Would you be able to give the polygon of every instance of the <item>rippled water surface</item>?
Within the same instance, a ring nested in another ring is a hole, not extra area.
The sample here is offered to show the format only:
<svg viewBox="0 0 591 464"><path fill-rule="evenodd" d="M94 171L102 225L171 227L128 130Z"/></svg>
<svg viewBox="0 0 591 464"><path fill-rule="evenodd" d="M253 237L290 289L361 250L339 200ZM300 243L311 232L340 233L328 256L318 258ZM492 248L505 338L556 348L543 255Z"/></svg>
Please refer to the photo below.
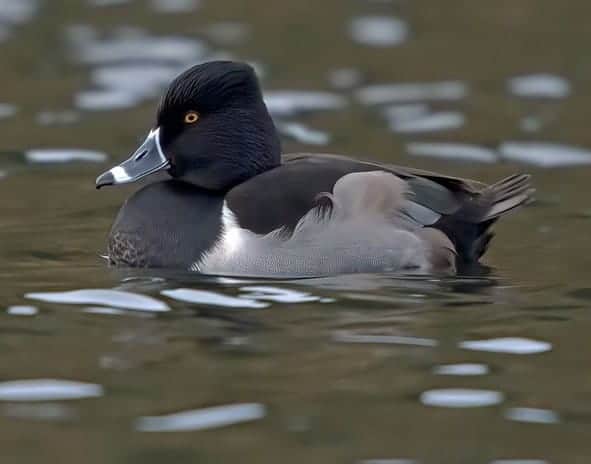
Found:
<svg viewBox="0 0 591 464"><path fill-rule="evenodd" d="M591 135L588 116L591 103L590 5L587 1L515 0L468 2L452 0L283 0L0 0L0 250L0 425L2 462L19 463L360 463L371 464L465 463L528 464L589 463L591 456L590 312L591 308ZM285 151L337 152L491 181L518 170L533 173L539 201L499 224L487 262L490 274L445 280L367 275L296 281L249 281L153 271L139 273L109 269L102 258L107 231L121 202L136 186L95 191L94 178L112 163L125 158L151 127L158 95L174 75L192 64L213 58L236 58L253 63L262 79L266 100L283 136Z"/></svg>

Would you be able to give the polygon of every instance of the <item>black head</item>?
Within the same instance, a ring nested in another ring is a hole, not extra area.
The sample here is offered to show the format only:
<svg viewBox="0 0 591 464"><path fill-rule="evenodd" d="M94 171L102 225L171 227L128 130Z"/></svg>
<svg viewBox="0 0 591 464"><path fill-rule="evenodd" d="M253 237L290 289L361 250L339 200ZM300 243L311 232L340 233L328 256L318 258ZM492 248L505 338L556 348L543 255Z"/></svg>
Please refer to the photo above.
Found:
<svg viewBox="0 0 591 464"><path fill-rule="evenodd" d="M215 61L194 66L181 74L171 83L159 106L156 127L145 142L130 159L97 179L97 186L133 181L156 170L167 168L171 176L209 190L227 190L248 179L280 164L281 149L278 135L263 100L258 80L252 67L243 63L227 61ZM143 164L145 168L139 175L133 171ZM103 178L110 173L108 180Z"/></svg>

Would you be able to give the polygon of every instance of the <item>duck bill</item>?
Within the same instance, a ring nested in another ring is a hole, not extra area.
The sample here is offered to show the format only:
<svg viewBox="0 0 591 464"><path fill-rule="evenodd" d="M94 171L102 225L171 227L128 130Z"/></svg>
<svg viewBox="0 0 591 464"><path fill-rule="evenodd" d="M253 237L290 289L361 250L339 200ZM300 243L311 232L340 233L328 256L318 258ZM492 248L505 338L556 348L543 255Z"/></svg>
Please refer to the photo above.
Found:
<svg viewBox="0 0 591 464"><path fill-rule="evenodd" d="M160 127L150 132L143 144L136 150L130 158L100 175L96 180L96 188L98 189L104 186L124 184L137 181L151 174L168 168L170 164L167 158L165 157L160 144Z"/></svg>

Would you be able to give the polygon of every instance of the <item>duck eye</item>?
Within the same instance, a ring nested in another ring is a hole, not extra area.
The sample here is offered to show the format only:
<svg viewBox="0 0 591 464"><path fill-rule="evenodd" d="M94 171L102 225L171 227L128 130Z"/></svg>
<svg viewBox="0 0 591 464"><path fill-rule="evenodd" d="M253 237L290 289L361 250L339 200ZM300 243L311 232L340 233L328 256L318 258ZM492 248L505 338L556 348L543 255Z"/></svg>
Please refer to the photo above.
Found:
<svg viewBox="0 0 591 464"><path fill-rule="evenodd" d="M199 115L197 112L193 111L190 111L185 114L184 121L187 124L192 124L198 121L199 117Z"/></svg>

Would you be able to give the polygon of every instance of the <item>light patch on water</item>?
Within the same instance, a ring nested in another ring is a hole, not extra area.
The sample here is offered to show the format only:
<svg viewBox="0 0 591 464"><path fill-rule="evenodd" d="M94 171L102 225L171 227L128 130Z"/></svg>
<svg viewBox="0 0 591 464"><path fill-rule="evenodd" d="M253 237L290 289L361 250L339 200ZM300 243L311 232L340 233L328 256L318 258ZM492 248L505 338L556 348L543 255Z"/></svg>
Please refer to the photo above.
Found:
<svg viewBox="0 0 591 464"><path fill-rule="evenodd" d="M99 306L92 306L81 309L83 313L99 315L125 316L145 317L151 317L152 313L141 312L137 311L130 311L116 308Z"/></svg>
<svg viewBox="0 0 591 464"><path fill-rule="evenodd" d="M261 301L269 301L283 303L296 303L315 302L320 300L321 298L310 294L310 293L269 286L245 286L240 289L241 291L250 293L240 295L244 298Z"/></svg>
<svg viewBox="0 0 591 464"><path fill-rule="evenodd" d="M543 126L543 122L540 117L534 116L525 116L520 121L520 128L525 132L538 132Z"/></svg>
<svg viewBox="0 0 591 464"><path fill-rule="evenodd" d="M113 6L117 6L127 4L131 1L129 0L88 0L89 4L93 6L102 7Z"/></svg>
<svg viewBox="0 0 591 464"><path fill-rule="evenodd" d="M206 46L198 40L182 37L169 36L165 37L153 37L136 30L128 31L120 31L118 38L97 39L88 34L84 40L73 44L77 61L88 64L136 63L143 61L184 64L188 65L200 61L206 56Z"/></svg>
<svg viewBox="0 0 591 464"><path fill-rule="evenodd" d="M386 107L383 112L387 119L392 122L399 123L416 119L428 115L430 110L428 105L423 103L408 103L404 104L397 104Z"/></svg>
<svg viewBox="0 0 591 464"><path fill-rule="evenodd" d="M547 352L552 349L552 345L547 342L534 340L525 338L513 337L507 337L503 338L498 338L482 340L464 341L459 344L460 348L469 350L478 351L498 353L517 354L523 355Z"/></svg>
<svg viewBox="0 0 591 464"><path fill-rule="evenodd" d="M495 460L490 462L490 464L549 464L549 462L545 460L531 459L502 459L498 460Z"/></svg>
<svg viewBox="0 0 591 464"><path fill-rule="evenodd" d="M72 420L77 416L75 409L67 405L56 403L29 404L23 403L21 404L7 404L2 407L2 414L7 417L15 419L22 419L53 422L59 421Z"/></svg>
<svg viewBox="0 0 591 464"><path fill-rule="evenodd" d="M350 34L353 41L365 45L377 47L389 47L399 45L407 40L409 35L409 29L407 23L399 18L384 16L366 16L356 18L351 21L350 28Z"/></svg>
<svg viewBox="0 0 591 464"><path fill-rule="evenodd" d="M492 163L496 162L498 158L496 151L488 148L468 144L452 143L430 143L414 142L406 145L406 150L408 154L415 156L421 156L454 160L475 162Z"/></svg>
<svg viewBox="0 0 591 464"><path fill-rule="evenodd" d="M504 142L499 148L500 155L505 160L529 164L545 168L568 166L588 165L591 164L591 150L566 145L541 142Z"/></svg>
<svg viewBox="0 0 591 464"><path fill-rule="evenodd" d="M433 369L433 373L437 375L464 376L478 376L485 375L489 373L489 368L486 364L468 363L459 363L457 364L450 364L437 366Z"/></svg>
<svg viewBox="0 0 591 464"><path fill-rule="evenodd" d="M160 13L184 13L191 12L195 10L200 6L201 2L200 0L151 0L151 5L154 10Z"/></svg>
<svg viewBox="0 0 591 464"><path fill-rule="evenodd" d="M113 89L117 89L146 97L157 96L180 72L184 70L183 66L152 63L133 63L129 64L109 65L94 68L91 73L91 79L98 86Z"/></svg>
<svg viewBox="0 0 591 464"><path fill-rule="evenodd" d="M107 160L107 155L101 152L79 149L35 149L26 152L25 156L28 162L42 164L57 163L80 162L103 162Z"/></svg>
<svg viewBox="0 0 591 464"><path fill-rule="evenodd" d="M393 103L398 102L400 103L418 101L457 101L465 98L468 94L468 87L464 82L458 81L440 81L442 82L419 83L403 83L372 85L364 87L357 91L355 95L358 101L363 104L369 105Z"/></svg>
<svg viewBox="0 0 591 464"><path fill-rule="evenodd" d="M38 314L38 309L34 306L18 305L14 305L16 306L11 306L7 308L6 312L10 315L17 316L33 316Z"/></svg>
<svg viewBox="0 0 591 464"><path fill-rule="evenodd" d="M432 113L407 120L391 120L389 124L391 130L398 133L414 133L437 132L461 128L465 123L465 118L462 113L454 111Z"/></svg>
<svg viewBox="0 0 591 464"><path fill-rule="evenodd" d="M341 109L347 106L347 100L343 97L339 95L327 92L315 91L276 90L264 92L264 100L271 114L278 116L292 116L298 113Z"/></svg>
<svg viewBox="0 0 591 464"><path fill-rule="evenodd" d="M91 80L99 89L80 92L76 97L76 106L82 109L91 110L102 110L123 109L135 106L144 100L159 96L172 80L185 69L185 65L158 63L130 63L128 64L120 64L99 66L94 68L91 73Z"/></svg>
<svg viewBox="0 0 591 464"><path fill-rule="evenodd" d="M0 0L0 23L20 24L31 20L37 10L38 4L37 0Z"/></svg>
<svg viewBox="0 0 591 464"><path fill-rule="evenodd" d="M511 408L505 411L504 417L509 420L528 423L550 424L559 423L560 419L559 415L555 412L551 410L534 408L515 407L517 408Z"/></svg>
<svg viewBox="0 0 591 464"><path fill-rule="evenodd" d="M81 110L104 111L132 108L140 103L142 99L136 94L116 89L104 89L102 90L88 90L79 92L75 97L75 106Z"/></svg>
<svg viewBox="0 0 591 464"><path fill-rule="evenodd" d="M335 331L332 335L332 340L339 343L366 344L386 344L403 345L429 347L436 347L439 343L433 339L408 336L386 335L370 334L356 333L352 331L343 331Z"/></svg>
<svg viewBox="0 0 591 464"><path fill-rule="evenodd" d="M135 423L135 429L142 432L169 432L194 431L212 429L228 426L241 423L254 421L263 419L267 413L265 405L257 403L245 403L206 408L180 412L168 415L139 417Z"/></svg>
<svg viewBox="0 0 591 464"><path fill-rule="evenodd" d="M31 379L29 380L19 380L0 382L0 401L10 401L14 402L21 401L51 401L90 398L103 396L104 393L102 385L73 381L53 379Z"/></svg>
<svg viewBox="0 0 591 464"><path fill-rule="evenodd" d="M431 406L453 408L470 408L491 406L499 404L503 402L504 396L501 392L490 390L448 388L444 389L436 389L427 391L421 394L420 400L423 405Z"/></svg>
<svg viewBox="0 0 591 464"><path fill-rule="evenodd" d="M72 124L79 121L80 117L78 112L70 110L51 111L42 111L37 114L36 119L38 123L45 126L56 125L65 125Z"/></svg>
<svg viewBox="0 0 591 464"><path fill-rule="evenodd" d="M2 24L0 24L0 42L2 42L8 39L10 35L9 28Z"/></svg>
<svg viewBox="0 0 591 464"><path fill-rule="evenodd" d="M559 99L568 97L571 92L571 86L569 81L563 77L551 74L542 74L534 74L516 77L509 79L508 84L509 91L516 96L528 98L540 98Z"/></svg>
<svg viewBox="0 0 591 464"><path fill-rule="evenodd" d="M160 293L165 296L180 301L197 304L219 306L231 308L241 308L262 309L270 306L269 303L262 302L244 298L237 297L233 297L210 291L180 288L178 289L165 290Z"/></svg>
<svg viewBox="0 0 591 464"><path fill-rule="evenodd" d="M4 103L0 103L0 119L10 117L16 114L17 110L16 106L10 104Z"/></svg>
<svg viewBox="0 0 591 464"><path fill-rule="evenodd" d="M228 21L209 24L205 29L205 35L211 40L223 45L234 45L242 43L247 40L251 32L250 27L244 23Z"/></svg>
<svg viewBox="0 0 591 464"><path fill-rule="evenodd" d="M34 293L29 293L24 296L27 298L50 303L103 305L111 307L142 311L157 312L165 312L170 310L169 306L163 302L151 297L134 293L117 290L99 289L83 289L74 291L58 292Z"/></svg>
<svg viewBox="0 0 591 464"><path fill-rule="evenodd" d="M418 461L410 459L400 459L397 458L393 459L371 459L359 461L359 464L418 464Z"/></svg>
<svg viewBox="0 0 591 464"><path fill-rule="evenodd" d="M328 80L333 87L339 89L350 89L359 85L362 81L363 77L362 73L358 69L352 68L340 68L331 71L328 75Z"/></svg>
<svg viewBox="0 0 591 464"><path fill-rule="evenodd" d="M301 123L289 122L291 123L281 123L277 125L278 131L283 135L305 144L314 145L326 145L330 142L331 136L325 132L313 129Z"/></svg>

